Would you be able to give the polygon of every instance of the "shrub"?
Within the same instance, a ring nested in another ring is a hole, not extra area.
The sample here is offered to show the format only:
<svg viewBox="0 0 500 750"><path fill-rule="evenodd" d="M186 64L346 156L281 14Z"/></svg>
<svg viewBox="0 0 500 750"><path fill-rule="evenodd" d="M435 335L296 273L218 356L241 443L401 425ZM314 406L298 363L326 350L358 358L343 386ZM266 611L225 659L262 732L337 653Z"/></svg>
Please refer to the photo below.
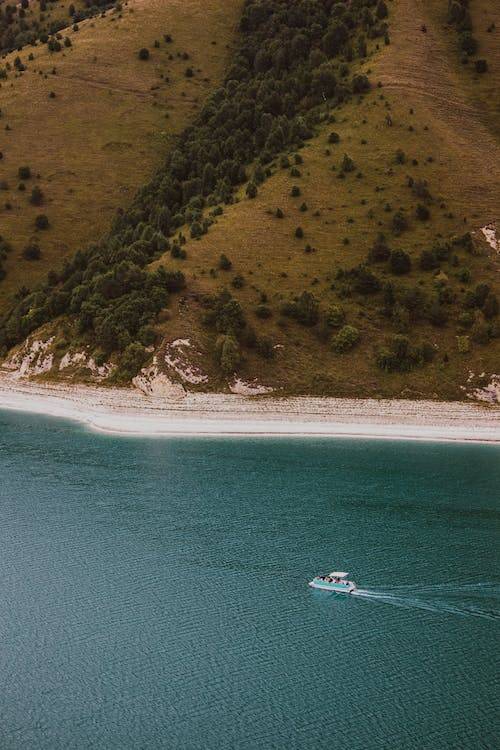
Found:
<svg viewBox="0 0 500 750"><path fill-rule="evenodd" d="M329 134L328 139L328 143L332 144L336 144L340 142L340 137L338 133L333 131Z"/></svg>
<svg viewBox="0 0 500 750"><path fill-rule="evenodd" d="M319 305L314 295L309 292L305 291L292 302L284 305L282 309L283 314L293 318L303 325L310 327L316 325L319 317Z"/></svg>
<svg viewBox="0 0 500 750"><path fill-rule="evenodd" d="M48 217L44 214L40 214L36 216L35 221L35 225L38 230L44 230L48 228L49 226L49 222Z"/></svg>
<svg viewBox="0 0 500 750"><path fill-rule="evenodd" d="M490 337L490 331L488 326L485 322L477 321L472 328L471 333L471 337L474 342L479 344L484 345L488 344Z"/></svg>
<svg viewBox="0 0 500 750"><path fill-rule="evenodd" d="M147 358L147 353L143 345L137 342L133 342L128 345L121 356L116 376L118 380L128 381L135 377L139 372L143 366Z"/></svg>
<svg viewBox="0 0 500 750"><path fill-rule="evenodd" d="M448 319L448 315L445 309L441 303L440 305L439 299L435 299L431 304L428 311L428 318L432 325L438 327L442 327L446 324Z"/></svg>
<svg viewBox="0 0 500 750"><path fill-rule="evenodd" d="M477 40L473 37L470 31L464 31L460 36L459 45L460 43L460 49L464 52L469 56L475 55L478 49L478 44Z"/></svg>
<svg viewBox="0 0 500 750"><path fill-rule="evenodd" d="M219 262L219 268L222 270L227 271L231 270L232 266L232 263L227 256L223 253L220 255Z"/></svg>
<svg viewBox="0 0 500 750"><path fill-rule="evenodd" d="M44 196L42 190L37 186L32 188L30 199L30 203L35 206L40 206L43 202Z"/></svg>
<svg viewBox="0 0 500 750"><path fill-rule="evenodd" d="M354 162L350 156L346 154L344 154L343 159L341 165L341 170L343 173L347 173L351 172L355 170L356 166Z"/></svg>
<svg viewBox="0 0 500 750"><path fill-rule="evenodd" d="M370 82L367 76L363 74L358 74L353 77L352 82L352 89L353 93L363 93L370 90ZM366 51L364 55L361 56L366 56Z"/></svg>
<svg viewBox="0 0 500 750"><path fill-rule="evenodd" d="M408 221L405 215L401 211L397 211L392 218L392 229L393 233L397 236L401 234L408 229Z"/></svg>
<svg viewBox="0 0 500 750"><path fill-rule="evenodd" d="M431 358L432 352L427 346L413 346L405 335L394 335L388 339L385 346L378 349L376 355L376 363L379 368L389 373L396 372L408 372L427 361Z"/></svg>
<svg viewBox="0 0 500 750"><path fill-rule="evenodd" d="M294 197L298 197L301 195L301 191L299 186L294 185L291 190L291 196Z"/></svg>
<svg viewBox="0 0 500 750"><path fill-rule="evenodd" d="M368 262L382 262L387 261L390 257L391 253L390 249L386 243L385 236L381 233L379 233L373 245L370 249L368 255Z"/></svg>
<svg viewBox="0 0 500 750"><path fill-rule="evenodd" d="M41 257L41 251L39 246L35 243L29 243L23 250L22 255L24 259L29 260L39 260Z"/></svg>
<svg viewBox="0 0 500 750"><path fill-rule="evenodd" d="M406 156L405 152L401 149L397 149L395 156L395 160L397 164L401 164L401 165L406 163Z"/></svg>
<svg viewBox="0 0 500 750"><path fill-rule="evenodd" d="M427 249L422 251L420 256L419 263L421 269L426 271L430 271L439 268L440 264L436 254L434 250L429 250Z"/></svg>
<svg viewBox="0 0 500 750"><path fill-rule="evenodd" d="M249 182L246 189L246 194L248 198L252 199L256 198L258 191L257 187L254 182Z"/></svg>
<svg viewBox="0 0 500 750"><path fill-rule="evenodd" d="M284 214L282 210L283 209L277 208L275 214L276 218L281 219L285 218L284 217Z"/></svg>
<svg viewBox="0 0 500 750"><path fill-rule="evenodd" d="M340 305L332 305L329 309L327 314L326 321L328 326L335 328L339 327L344 324L345 318L345 312Z"/></svg>
<svg viewBox="0 0 500 750"><path fill-rule="evenodd" d="M304 232L302 228L300 226L296 228L295 233L295 237L299 239L302 239L304 236Z"/></svg>
<svg viewBox="0 0 500 750"><path fill-rule="evenodd" d="M499 309L499 304L497 296L493 292L489 292L484 301L482 308L482 312L486 319L491 319L498 315Z"/></svg>
<svg viewBox="0 0 500 750"><path fill-rule="evenodd" d="M218 361L220 366L224 373L229 374L234 372L238 366L241 360L241 354L239 345L235 337L229 334L224 334L217 337L215 348Z"/></svg>
<svg viewBox="0 0 500 750"><path fill-rule="evenodd" d="M261 304L256 308L255 313L258 318L263 319L267 319L271 317L272 315L272 311L267 305Z"/></svg>
<svg viewBox="0 0 500 750"><path fill-rule="evenodd" d="M469 336L457 336L457 346L459 353L464 354L468 353L471 347L470 340Z"/></svg>
<svg viewBox="0 0 500 750"><path fill-rule="evenodd" d="M390 259L390 268L392 273L396 275L402 275L410 272L411 268L411 260L409 255L405 251L401 250L395 250L391 252Z"/></svg>
<svg viewBox="0 0 500 750"><path fill-rule="evenodd" d="M483 74L487 72L488 70L488 65L486 60L484 59L477 59L475 62L475 70L477 74Z"/></svg>
<svg viewBox="0 0 500 750"><path fill-rule="evenodd" d="M262 337L257 340L256 345L257 351L259 355L265 359L273 359L275 352L273 342L269 337Z"/></svg>
<svg viewBox="0 0 500 750"><path fill-rule="evenodd" d="M353 349L360 339L360 334L357 328L349 325L345 325L340 330L333 340L332 345L333 350L338 353L344 353Z"/></svg>
<svg viewBox="0 0 500 750"><path fill-rule="evenodd" d="M141 48L138 53L138 58L143 61L147 61L150 57L150 53L148 49L146 48Z"/></svg>
<svg viewBox="0 0 500 750"><path fill-rule="evenodd" d="M430 219L430 212L426 205L420 204L418 204L416 208L415 214L417 219L421 221L426 221Z"/></svg>
<svg viewBox="0 0 500 750"><path fill-rule="evenodd" d="M18 176L20 180L27 180L31 178L31 170L29 166L20 166L18 170Z"/></svg>

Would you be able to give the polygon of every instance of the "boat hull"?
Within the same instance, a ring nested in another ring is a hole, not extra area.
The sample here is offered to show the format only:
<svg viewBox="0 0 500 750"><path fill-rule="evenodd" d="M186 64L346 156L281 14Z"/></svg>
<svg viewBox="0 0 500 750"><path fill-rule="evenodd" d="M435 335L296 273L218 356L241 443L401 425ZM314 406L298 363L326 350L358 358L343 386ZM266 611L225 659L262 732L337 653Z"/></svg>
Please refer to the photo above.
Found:
<svg viewBox="0 0 500 750"><path fill-rule="evenodd" d="M312 580L314 581L309 582L309 586L313 588L330 592L335 593L349 594L356 590L356 585L352 582L348 582L344 584L340 583L331 583L317 579Z"/></svg>

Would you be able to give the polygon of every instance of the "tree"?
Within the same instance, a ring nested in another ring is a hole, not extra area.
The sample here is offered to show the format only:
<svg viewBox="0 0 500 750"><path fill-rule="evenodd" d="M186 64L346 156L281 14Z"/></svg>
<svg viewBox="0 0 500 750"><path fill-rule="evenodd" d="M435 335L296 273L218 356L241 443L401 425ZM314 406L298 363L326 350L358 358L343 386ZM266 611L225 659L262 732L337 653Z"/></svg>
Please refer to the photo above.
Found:
<svg viewBox="0 0 500 750"><path fill-rule="evenodd" d="M29 166L20 166L18 170L18 176L20 180L27 180L31 178L31 170Z"/></svg>
<svg viewBox="0 0 500 750"><path fill-rule="evenodd" d="M219 267L221 270L228 271L232 268L232 263L227 256L223 253L220 255L219 262Z"/></svg>
<svg viewBox="0 0 500 750"><path fill-rule="evenodd" d="M325 53L328 57L332 57L336 56L348 39L349 35L347 26L341 21L337 21L332 23L327 32L322 39L322 47Z"/></svg>
<svg viewBox="0 0 500 750"><path fill-rule="evenodd" d="M40 214L36 216L35 221L35 225L38 230L44 230L48 228L49 226L49 222L48 217L44 214Z"/></svg>
<svg viewBox="0 0 500 750"><path fill-rule="evenodd" d="M25 246L22 253L24 259L29 260L39 260L41 257L41 252L40 248L38 244L32 242Z"/></svg>
<svg viewBox="0 0 500 750"><path fill-rule="evenodd" d="M224 373L229 374L235 371L241 360L241 352L237 341L235 337L229 334L225 334L218 337L216 343L216 352L219 363Z"/></svg>
<svg viewBox="0 0 500 750"><path fill-rule="evenodd" d="M42 191L39 186L34 186L31 193L30 199L30 203L35 206L40 206L43 202L44 196Z"/></svg>
<svg viewBox="0 0 500 750"><path fill-rule="evenodd" d="M493 292L489 292L484 302L482 309L483 314L486 319L490 319L498 315L499 309L499 304L497 296Z"/></svg>
<svg viewBox="0 0 500 750"><path fill-rule="evenodd" d="M148 49L146 48L141 48L138 53L138 58L143 61L147 61L150 57L150 53Z"/></svg>
<svg viewBox="0 0 500 750"><path fill-rule="evenodd" d="M391 251L389 247L386 242L384 234L379 233L374 243L370 249L368 255L368 261L377 263L382 262L388 261L391 253Z"/></svg>
<svg viewBox="0 0 500 750"><path fill-rule="evenodd" d="M402 275L410 272L411 268L411 260L409 256L405 251L401 250L395 250L391 252L390 259L390 264L391 272L397 275Z"/></svg>

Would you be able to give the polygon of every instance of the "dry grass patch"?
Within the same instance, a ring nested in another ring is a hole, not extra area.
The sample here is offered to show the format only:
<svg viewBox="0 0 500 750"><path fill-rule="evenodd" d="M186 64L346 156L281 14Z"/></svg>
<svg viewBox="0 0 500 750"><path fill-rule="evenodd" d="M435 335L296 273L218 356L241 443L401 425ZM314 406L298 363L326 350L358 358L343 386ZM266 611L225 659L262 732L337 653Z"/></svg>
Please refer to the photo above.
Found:
<svg viewBox="0 0 500 750"><path fill-rule="evenodd" d="M23 284L30 287L77 250L106 231L117 208L125 207L164 157L175 138L196 115L206 95L222 78L242 1L231 0L222 6L219 0L132 0L123 7L122 17L115 12L80 23L80 31L68 33L74 46L52 55L44 45L26 49L19 55L28 68L21 76L11 73L0 89L1 126L2 130L0 178L9 188L0 192L0 233L15 247L6 263L7 276L0 286L0 309L6 307L14 292ZM42 261L24 261L20 255L23 247L34 239L42 248ZM34 176L25 182L26 191L19 191L18 168L28 164ZM42 232L35 231L35 215L44 212L50 219L50 228ZM36 184L44 194L43 206L30 206L29 195ZM138 52L143 47L150 49L149 61L138 60ZM191 66L195 74L191 79L185 76L186 67ZM171 34L173 43L166 43L163 34ZM27 61L30 50L35 60ZM17 52L7 57L12 61Z"/></svg>

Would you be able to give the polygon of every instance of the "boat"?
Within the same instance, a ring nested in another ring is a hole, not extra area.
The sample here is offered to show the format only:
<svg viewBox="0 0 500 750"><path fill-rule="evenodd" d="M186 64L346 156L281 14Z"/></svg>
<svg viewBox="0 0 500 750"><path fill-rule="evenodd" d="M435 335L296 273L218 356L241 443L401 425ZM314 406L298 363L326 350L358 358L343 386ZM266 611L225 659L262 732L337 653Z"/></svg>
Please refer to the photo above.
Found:
<svg viewBox="0 0 500 750"><path fill-rule="evenodd" d="M329 591L335 593L340 593L349 594L356 590L357 587L354 581L347 580L348 573L344 572L334 571L327 575L319 575L309 582L309 586L313 588Z"/></svg>

